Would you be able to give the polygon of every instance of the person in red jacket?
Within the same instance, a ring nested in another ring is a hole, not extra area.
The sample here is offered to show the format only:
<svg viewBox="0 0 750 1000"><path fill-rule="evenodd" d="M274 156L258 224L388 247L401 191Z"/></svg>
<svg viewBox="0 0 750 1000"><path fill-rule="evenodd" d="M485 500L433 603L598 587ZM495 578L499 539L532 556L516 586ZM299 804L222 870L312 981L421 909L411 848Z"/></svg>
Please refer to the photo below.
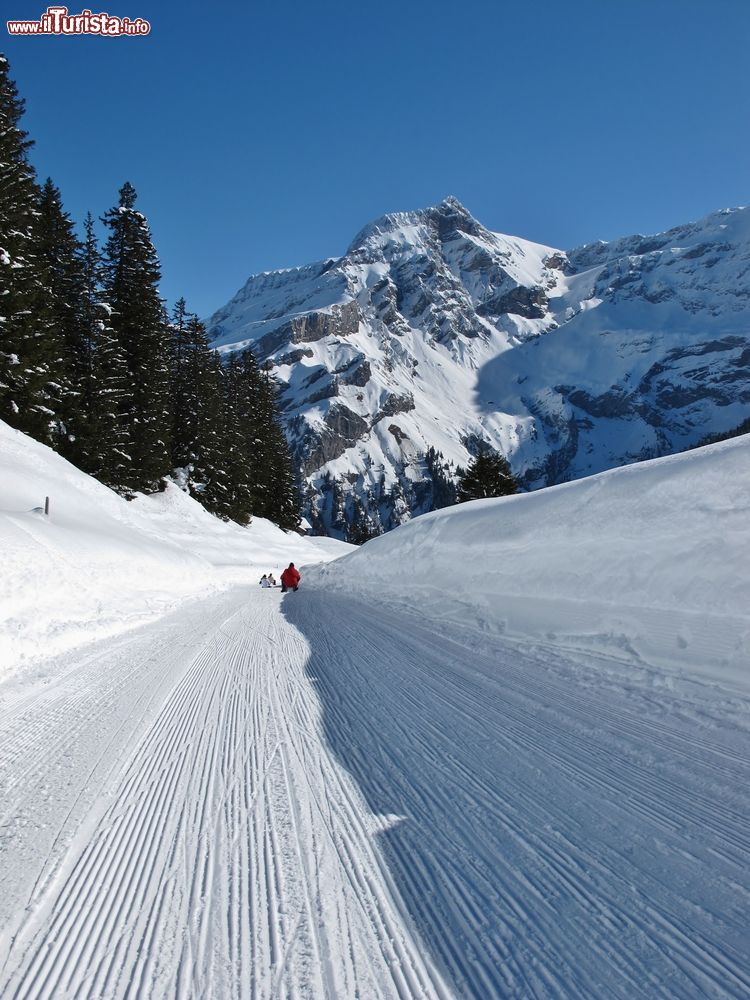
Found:
<svg viewBox="0 0 750 1000"><path fill-rule="evenodd" d="M300 580L301 579L300 574L293 564L291 562L281 575L281 592L283 593L290 589L297 591Z"/></svg>

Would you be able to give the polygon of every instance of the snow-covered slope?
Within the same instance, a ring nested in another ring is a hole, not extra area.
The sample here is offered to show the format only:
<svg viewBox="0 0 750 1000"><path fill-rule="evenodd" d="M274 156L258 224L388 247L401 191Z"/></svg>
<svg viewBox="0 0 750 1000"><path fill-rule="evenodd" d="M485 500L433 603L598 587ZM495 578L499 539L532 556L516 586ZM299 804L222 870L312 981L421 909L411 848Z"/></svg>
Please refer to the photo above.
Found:
<svg viewBox="0 0 750 1000"><path fill-rule="evenodd" d="M92 638L116 634L165 612L187 598L207 595L237 582L257 580L261 572L278 571L291 560L301 564L333 558L350 548L332 539L304 539L284 532L269 522L257 518L248 529L216 519L174 485L158 496L140 496L131 504L80 471L45 446L0 422L0 548L3 564L0 579L0 676L9 670L34 668L40 660ZM51 499L49 518L42 513L46 495Z"/></svg>
<svg viewBox="0 0 750 1000"><path fill-rule="evenodd" d="M450 478L482 441L504 452L528 487L556 484L644 458L669 454L738 425L750 414L750 209L726 210L654 237L636 236L566 252L488 231L454 198L431 209L385 216L360 231L343 257L295 269L256 275L209 322L217 349L230 352L249 345L273 366L283 386L282 401L291 441L308 487L307 512L316 530L341 532L361 508L376 527L389 528L436 504L432 472L425 458L430 446L443 453Z"/></svg>
<svg viewBox="0 0 750 1000"><path fill-rule="evenodd" d="M410 604L422 615L455 626L533 637L537 641L596 649L644 668L658 665L748 688L750 675L750 434L684 454L636 464L529 494L475 502L427 514L368 544L331 566L317 569L313 579L326 587L397 605Z"/></svg>

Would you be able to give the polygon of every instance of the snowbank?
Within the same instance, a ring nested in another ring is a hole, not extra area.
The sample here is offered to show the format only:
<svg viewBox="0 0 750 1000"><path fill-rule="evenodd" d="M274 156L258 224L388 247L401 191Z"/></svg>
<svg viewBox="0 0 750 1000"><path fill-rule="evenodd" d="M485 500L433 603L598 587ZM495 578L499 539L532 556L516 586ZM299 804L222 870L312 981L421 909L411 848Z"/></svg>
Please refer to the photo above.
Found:
<svg viewBox="0 0 750 1000"><path fill-rule="evenodd" d="M242 582L256 582L261 572L278 572L291 560L301 564L331 559L352 548L330 539L308 539L284 532L268 521L256 519L248 529L216 519L174 485L164 493L127 502L41 444L0 422L0 549L3 553L0 580L0 677L90 639L116 634L165 612L186 600ZM33 508L43 508L46 495L50 497L50 517Z"/></svg>
<svg viewBox="0 0 750 1000"><path fill-rule="evenodd" d="M433 619L573 646L590 646L627 660L676 668L685 673L745 687L750 681L750 435L680 455L637 464L530 494L472 503L424 515L328 567L315 570L315 581L322 586L345 589L373 600L408 603Z"/></svg>

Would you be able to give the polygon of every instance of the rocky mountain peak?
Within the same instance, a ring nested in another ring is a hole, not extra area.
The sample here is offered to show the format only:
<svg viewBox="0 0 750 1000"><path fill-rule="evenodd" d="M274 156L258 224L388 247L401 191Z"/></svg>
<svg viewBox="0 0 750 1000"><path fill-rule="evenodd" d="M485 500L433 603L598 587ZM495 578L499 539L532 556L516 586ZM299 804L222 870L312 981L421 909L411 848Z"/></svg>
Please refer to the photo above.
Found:
<svg viewBox="0 0 750 1000"><path fill-rule="evenodd" d="M428 246L436 240L446 242L461 233L486 237L490 235L456 197L448 196L436 206L409 212L388 213L371 222L359 232L347 250L347 256L376 248L392 247L395 243L405 247L411 244L417 247Z"/></svg>
<svg viewBox="0 0 750 1000"><path fill-rule="evenodd" d="M438 233L441 239L445 241L458 233L466 233L479 236L489 233L478 222L456 197L449 195L433 208L425 210L425 214L430 221L437 226Z"/></svg>

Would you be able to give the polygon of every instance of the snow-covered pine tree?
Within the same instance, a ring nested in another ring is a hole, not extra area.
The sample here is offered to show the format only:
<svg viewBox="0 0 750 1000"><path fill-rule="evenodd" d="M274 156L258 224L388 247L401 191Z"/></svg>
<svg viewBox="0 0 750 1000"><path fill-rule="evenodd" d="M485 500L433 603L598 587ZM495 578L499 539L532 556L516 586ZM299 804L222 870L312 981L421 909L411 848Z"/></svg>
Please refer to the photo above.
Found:
<svg viewBox="0 0 750 1000"><path fill-rule="evenodd" d="M351 544L360 545L382 533L360 498L356 494L353 498L353 506L352 519L347 532L346 540Z"/></svg>
<svg viewBox="0 0 750 1000"><path fill-rule="evenodd" d="M172 345L170 360L172 404L172 463L176 474L183 480L185 488L212 512L222 516L229 516L226 507L229 499L225 441L226 423L224 412L223 381L219 357L210 349L205 326L195 315L188 312L185 301L182 297L174 308L171 325Z"/></svg>
<svg viewBox="0 0 750 1000"><path fill-rule="evenodd" d="M390 488L388 495L388 506L391 512L387 527L392 528L404 523L409 519L410 515L409 505L406 499L402 482L397 479Z"/></svg>
<svg viewBox="0 0 750 1000"><path fill-rule="evenodd" d="M200 400L201 392L197 376L196 356L199 345L200 331L190 324L195 317L188 312L185 299L181 297L174 306L170 324L170 381L172 428L171 435L171 459L173 468L181 471L189 479L195 458L200 414Z"/></svg>
<svg viewBox="0 0 750 1000"><path fill-rule="evenodd" d="M470 463L466 471L460 475L457 496L457 503L483 498L498 497L518 493L518 485L504 456L486 448L481 451Z"/></svg>
<svg viewBox="0 0 750 1000"><path fill-rule="evenodd" d="M254 515L267 517L270 504L270 442L268 430L269 418L268 400L264 390L264 379L254 353L248 348L240 353L238 361L242 401L240 424L245 440L245 444L251 490L251 507Z"/></svg>
<svg viewBox="0 0 750 1000"><path fill-rule="evenodd" d="M82 376L79 385L82 412L76 420L75 463L118 492L127 493L131 475L130 441L127 417L131 409L131 391L124 351L112 328L109 305L103 299L103 263L95 233L93 216L88 212L84 225L85 235L82 254L83 287L81 309L82 355Z"/></svg>
<svg viewBox="0 0 750 1000"><path fill-rule="evenodd" d="M457 489L455 484L448 474L448 465L441 452L430 446L425 456L426 466L432 480L432 509L436 510L454 505L457 501Z"/></svg>
<svg viewBox="0 0 750 1000"><path fill-rule="evenodd" d="M201 391L199 427L195 447L195 456L189 484L190 492L211 512L225 519L230 519L233 497L229 472L228 450L231 442L227 419L224 395L225 375L219 355L206 346L205 352L201 346L196 356L196 366L200 368Z"/></svg>
<svg viewBox="0 0 750 1000"><path fill-rule="evenodd" d="M134 206L137 197L134 187L128 182L120 189L118 206L108 211L102 220L110 231L104 253L106 299L111 309L112 327L125 355L132 392L126 417L130 440L130 480L126 485L133 489L152 492L158 489L161 481L171 470L170 434L171 430L169 362L169 335L159 294L160 266L146 219Z"/></svg>
<svg viewBox="0 0 750 1000"><path fill-rule="evenodd" d="M257 450L254 459L257 497L255 512L271 520L287 530L296 530L300 523L300 489L295 477L290 450L279 418L277 401L278 387L270 372L270 367L266 367L261 374L257 410L259 421L256 437Z"/></svg>
<svg viewBox="0 0 750 1000"><path fill-rule="evenodd" d="M253 490L254 513L265 518L277 520L275 486L276 463L274 453L274 447L279 445L286 454L286 443L282 432L275 425L275 399L271 384L269 371L258 368L255 408L256 423L253 447Z"/></svg>
<svg viewBox="0 0 750 1000"><path fill-rule="evenodd" d="M286 437L278 421L274 421L271 430L271 444L273 449L271 470L272 474L270 496L270 503L267 516L282 528L289 530L296 530L300 527L301 513L301 491L300 484L294 470Z"/></svg>
<svg viewBox="0 0 750 1000"><path fill-rule="evenodd" d="M253 364L239 354L232 353L224 369L224 404L225 424L224 435L226 471L228 478L228 496L224 515L241 524L248 524L253 514L252 471L250 449L253 438L254 415L253 396L249 386L252 382L247 373Z"/></svg>
<svg viewBox="0 0 750 1000"><path fill-rule="evenodd" d="M54 331L54 339L60 354L54 361L54 378L48 390L59 419L53 434L55 447L75 462L77 425L85 415L81 405L81 389L89 364L89 348L82 320L84 281L82 263L83 247L75 232L72 220L63 207L59 190L48 177L40 192L36 222L36 270L44 290L44 316L48 326Z"/></svg>
<svg viewBox="0 0 750 1000"><path fill-rule="evenodd" d="M226 368L227 399L225 419L227 447L227 468L233 500L231 518L245 524L251 515L265 517L288 529L298 528L300 518L299 490L295 481L289 449L276 409L276 385L268 372L262 372L252 351L248 349L231 355Z"/></svg>
<svg viewBox="0 0 750 1000"><path fill-rule="evenodd" d="M346 501L341 479L337 476L333 476L331 490L331 526L333 530L339 533L342 539L346 539L348 530L348 523L346 515Z"/></svg>
<svg viewBox="0 0 750 1000"><path fill-rule="evenodd" d="M50 316L48 296L39 276L37 230L39 190L27 153L33 143L20 125L24 104L9 73L8 60L0 54L0 292L3 298L0 313L0 418L46 443L53 443L59 414L56 408L57 378L60 373L61 348Z"/></svg>
<svg viewBox="0 0 750 1000"><path fill-rule="evenodd" d="M323 478L320 491L316 489L314 483L308 482L302 487L304 508L309 522L312 535L326 535L326 530L323 515L323 507L326 496L326 482L330 483L330 477L327 472Z"/></svg>

